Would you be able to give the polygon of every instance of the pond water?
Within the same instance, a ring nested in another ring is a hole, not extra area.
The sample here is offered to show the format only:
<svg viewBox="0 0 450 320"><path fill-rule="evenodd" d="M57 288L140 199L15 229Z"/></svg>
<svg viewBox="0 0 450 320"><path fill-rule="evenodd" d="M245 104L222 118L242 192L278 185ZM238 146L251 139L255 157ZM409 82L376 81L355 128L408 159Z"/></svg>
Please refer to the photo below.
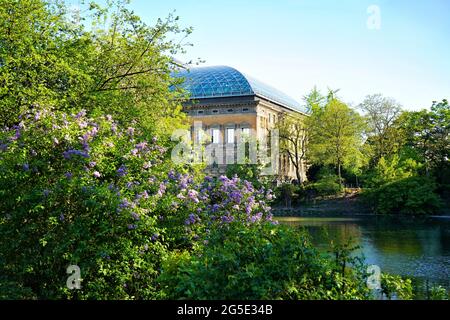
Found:
<svg viewBox="0 0 450 320"><path fill-rule="evenodd" d="M450 217L431 217L421 218L381 216L344 216L342 217L277 217L280 223L298 227L304 227L310 232L314 245L321 250L329 249L331 240L337 243L344 243L348 241L360 246L359 253L363 254L367 264L378 265L383 272L410 277L421 292L425 292L427 286L438 284L450 289Z"/></svg>

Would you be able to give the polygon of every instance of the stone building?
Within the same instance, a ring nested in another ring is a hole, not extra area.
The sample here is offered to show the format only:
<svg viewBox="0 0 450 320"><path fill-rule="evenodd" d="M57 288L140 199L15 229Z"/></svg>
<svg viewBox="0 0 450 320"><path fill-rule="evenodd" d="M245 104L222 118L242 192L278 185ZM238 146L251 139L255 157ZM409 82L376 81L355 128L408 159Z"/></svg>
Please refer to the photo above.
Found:
<svg viewBox="0 0 450 320"><path fill-rule="evenodd" d="M184 104L184 110L189 116L192 122L191 137L194 142L219 146L224 149L231 146L236 154L236 145L245 138L252 138L259 142L263 141L270 142L270 134L281 114L292 113L306 115L305 111L299 103L282 92L235 69L227 66L212 66L193 68L176 73L175 77L182 77L186 80L181 86L190 93L190 100ZM294 168L286 155L280 154L277 160L277 178L281 180L291 180L296 179ZM225 173L226 167L230 162L224 152L219 155L219 161L208 166L209 173L220 174Z"/></svg>

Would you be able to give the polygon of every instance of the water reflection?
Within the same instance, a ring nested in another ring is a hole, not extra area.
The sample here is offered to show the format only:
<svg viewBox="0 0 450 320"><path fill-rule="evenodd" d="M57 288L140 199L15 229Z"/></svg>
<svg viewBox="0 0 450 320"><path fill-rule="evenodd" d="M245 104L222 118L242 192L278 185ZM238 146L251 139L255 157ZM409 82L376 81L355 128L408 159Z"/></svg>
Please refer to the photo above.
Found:
<svg viewBox="0 0 450 320"><path fill-rule="evenodd" d="M439 284L450 290L450 219L427 217L429 218L384 217L370 216L354 216L350 217L332 217L328 218L320 217L305 217L297 218L287 217L279 218L280 223L287 224L292 226L306 228L311 234L313 243L320 249L326 250L330 249L330 241L337 243L344 243L350 240L361 247L360 251L364 256L368 264L376 264L385 272L410 277L421 286Z"/></svg>

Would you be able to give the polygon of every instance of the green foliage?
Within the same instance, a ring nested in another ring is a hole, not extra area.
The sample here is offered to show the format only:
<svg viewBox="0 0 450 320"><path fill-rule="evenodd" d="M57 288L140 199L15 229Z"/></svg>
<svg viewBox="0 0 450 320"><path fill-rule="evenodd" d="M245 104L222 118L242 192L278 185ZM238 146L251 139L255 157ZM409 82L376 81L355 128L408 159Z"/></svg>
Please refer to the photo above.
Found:
<svg viewBox="0 0 450 320"><path fill-rule="evenodd" d="M335 264L332 259L320 255L314 250L305 234L291 228L264 224L256 225L243 229L238 224L232 223L211 231L206 239L207 243L201 251L190 256L185 253L175 253L164 262L160 281L165 297L173 299L330 299L364 299L369 297L369 293L365 285L364 276L355 269L346 269L343 274L341 265Z"/></svg>
<svg viewBox="0 0 450 320"><path fill-rule="evenodd" d="M450 299L450 295L444 287L440 286L433 286L430 291L430 299L433 300L448 300Z"/></svg>
<svg viewBox="0 0 450 320"><path fill-rule="evenodd" d="M359 107L364 112L367 125L365 133L367 137L365 152L370 155L370 164L372 165L378 162L381 157L389 157L398 152L403 143L401 131L395 123L401 112L401 107L394 99L384 97L380 94L375 94L366 97Z"/></svg>
<svg viewBox="0 0 450 320"><path fill-rule="evenodd" d="M256 189L248 181L222 176L216 179L200 176L196 179L182 168L177 168L170 160L168 150L157 137L148 136L138 127L123 127L110 116L89 117L84 110L72 115L43 108L36 108L31 112L22 115L20 123L13 128L0 130L0 262L0 273L5 280L0 287L0 294L6 298L19 297L45 299L154 299L160 295L156 282L163 258L171 251L186 250L198 250L209 229L233 222L244 230L252 224L273 223L270 208L265 201L273 198L270 190ZM82 286L80 290L68 290L66 268L70 265L77 265L81 268Z"/></svg>
<svg viewBox="0 0 450 320"><path fill-rule="evenodd" d="M158 225L157 216L148 208L159 205L159 198L150 198L146 195L159 189L157 183L147 183L151 179L157 180L167 169L165 148L157 144L154 138L150 143L139 129L121 127L110 117L87 117L84 111L74 115L37 108L33 113L25 114L17 128L0 132L0 141L6 143L4 149L0 154L0 244L1 274L7 277L8 281L39 298L64 298L115 299L152 298L155 293L154 279L158 272L160 260L166 251L167 244L160 241L165 231ZM82 290L70 291L65 286L67 277L66 268L70 265L77 265L82 269ZM121 175L121 168L126 168L126 174Z"/></svg>
<svg viewBox="0 0 450 320"><path fill-rule="evenodd" d="M259 188L268 184L265 180L267 180L263 177L261 177L261 166L258 164L251 164L247 158L246 163L242 164L237 164L235 163L227 165L226 172L226 177L232 177L236 176L243 180L251 182L254 187Z"/></svg>
<svg viewBox="0 0 450 320"><path fill-rule="evenodd" d="M300 199L299 196L301 192L302 188L303 187L290 183L284 183L275 188L275 192L276 198L274 202L275 204L287 207L298 204Z"/></svg>
<svg viewBox="0 0 450 320"><path fill-rule="evenodd" d="M397 181L414 176L418 175L420 173L423 166L422 164L409 156L407 157L401 157L396 154L387 159L382 156L373 170L367 173L365 179L365 187L378 187L388 183Z"/></svg>
<svg viewBox="0 0 450 320"><path fill-rule="evenodd" d="M382 273L381 276L381 283L382 293L389 299L412 300L414 297L413 287L411 279L404 279L399 276Z"/></svg>
<svg viewBox="0 0 450 320"><path fill-rule="evenodd" d="M328 174L320 177L319 180L313 183L310 183L305 186L305 191L309 190L313 192L315 196L323 196L334 195L338 194L344 190L340 185L338 176L333 174Z"/></svg>
<svg viewBox="0 0 450 320"><path fill-rule="evenodd" d="M339 177L341 177L341 167L349 168L353 167L357 168L361 166L363 161L362 155L360 149L362 145L362 133L364 126L363 120L359 114L337 99L332 95L325 105L321 105L313 106L311 115L307 120L307 125L310 129L310 135L308 155L310 162L328 165L332 165L337 169Z"/></svg>
<svg viewBox="0 0 450 320"><path fill-rule="evenodd" d="M416 176L406 178L385 184L379 188L367 191L366 196L369 202L373 205L376 212L383 214L399 214L416 215L436 213L442 205L439 196L435 193L436 185L433 181L425 177Z"/></svg>
<svg viewBox="0 0 450 320"><path fill-rule="evenodd" d="M178 27L177 22L178 18L171 15L164 21L160 20L152 27L145 25L127 6L127 1L111 1L106 9L94 3L81 7L80 23L74 23L70 18L68 9L62 1L25 0L21 1L0 0L0 115L0 127L14 125L18 116L37 104L69 112L83 108L89 111L95 110L100 114L111 114L115 119L124 122L134 119L139 122L141 127L152 131L160 136L170 133L181 124L184 117L177 106L177 98L181 97L180 92L169 90L170 85L178 83L169 75L175 65L169 55L184 51L185 43L176 38L182 39L192 31Z"/></svg>

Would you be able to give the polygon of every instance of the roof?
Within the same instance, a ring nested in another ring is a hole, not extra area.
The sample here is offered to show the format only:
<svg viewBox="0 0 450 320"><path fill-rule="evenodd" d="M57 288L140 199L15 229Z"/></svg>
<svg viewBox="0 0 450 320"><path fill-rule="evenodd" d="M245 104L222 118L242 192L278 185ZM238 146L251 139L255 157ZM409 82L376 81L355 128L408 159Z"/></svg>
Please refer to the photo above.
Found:
<svg viewBox="0 0 450 320"><path fill-rule="evenodd" d="M234 68L227 66L212 66L208 67L202 67L192 68L188 70L181 70L173 74L174 77L184 77L186 81L180 86L190 93L190 99L198 99L224 97L249 96L258 96L292 110L302 112L306 112L304 108L295 100L277 89L249 76L242 73Z"/></svg>

